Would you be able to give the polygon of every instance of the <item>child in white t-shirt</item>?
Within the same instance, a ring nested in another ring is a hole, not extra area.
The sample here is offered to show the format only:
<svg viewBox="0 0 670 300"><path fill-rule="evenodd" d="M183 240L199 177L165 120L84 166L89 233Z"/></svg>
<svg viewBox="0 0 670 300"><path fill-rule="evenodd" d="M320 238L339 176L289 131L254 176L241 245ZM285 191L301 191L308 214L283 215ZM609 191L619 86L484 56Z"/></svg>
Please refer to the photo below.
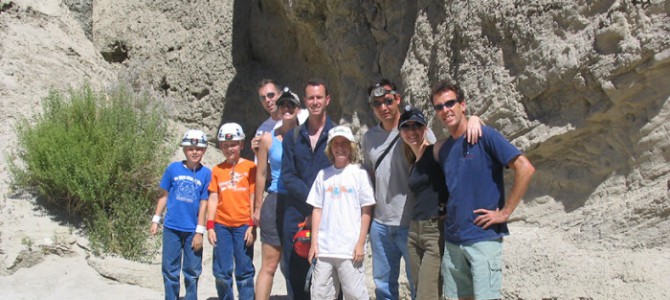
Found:
<svg viewBox="0 0 670 300"><path fill-rule="evenodd" d="M341 285L345 299L368 299L363 260L365 253L366 237L371 220L372 207L375 203L373 192L367 172L357 164L353 164L357 157L357 150L352 132L348 127L338 126L328 131L328 144L325 152L333 165L318 172L306 202L313 206L311 248L307 259L315 265L312 277L311 293L312 299L336 299Z"/></svg>

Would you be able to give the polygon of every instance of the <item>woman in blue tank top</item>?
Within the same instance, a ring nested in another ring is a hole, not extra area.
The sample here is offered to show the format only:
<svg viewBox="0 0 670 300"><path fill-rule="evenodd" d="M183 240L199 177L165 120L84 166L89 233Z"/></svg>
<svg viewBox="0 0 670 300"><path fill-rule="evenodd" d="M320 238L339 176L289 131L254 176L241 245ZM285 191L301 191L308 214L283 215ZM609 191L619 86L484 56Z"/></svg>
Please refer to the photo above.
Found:
<svg viewBox="0 0 670 300"><path fill-rule="evenodd" d="M282 140L284 135L298 125L298 120L297 116L300 111L300 101L297 95L285 87L282 94L276 103L282 118L281 125L262 136L257 154L257 167L256 180L254 221L261 229L262 257L262 266L257 278L255 295L257 299L269 299L272 288L274 275L281 258L281 222L283 218L283 205L277 199L277 195L287 193L280 179L282 152ZM268 169L270 174L270 183L267 196L262 201L264 192L263 188L266 184Z"/></svg>

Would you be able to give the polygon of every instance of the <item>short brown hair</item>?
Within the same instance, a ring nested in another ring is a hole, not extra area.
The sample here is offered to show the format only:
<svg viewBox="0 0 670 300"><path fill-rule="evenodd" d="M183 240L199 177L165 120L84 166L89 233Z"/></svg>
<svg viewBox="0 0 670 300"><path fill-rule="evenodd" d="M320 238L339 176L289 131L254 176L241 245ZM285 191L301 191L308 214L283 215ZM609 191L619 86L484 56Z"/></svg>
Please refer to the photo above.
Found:
<svg viewBox="0 0 670 300"><path fill-rule="evenodd" d="M457 98L456 99L458 103L463 102L465 97L464 92L459 85L446 80L442 80L433 86L431 93L431 102L433 97L439 95L448 91L452 91L456 94Z"/></svg>
<svg viewBox="0 0 670 300"><path fill-rule="evenodd" d="M268 84L273 84L275 88L277 91L281 91L280 85L274 80L269 78L265 78L261 80L258 85L257 90L259 90L263 87Z"/></svg>
<svg viewBox="0 0 670 300"><path fill-rule="evenodd" d="M328 96L329 94L329 92L326 84L325 81L319 78L311 78L313 79L309 79L306 84L305 87L306 88L310 86L323 86L325 91L325 95Z"/></svg>

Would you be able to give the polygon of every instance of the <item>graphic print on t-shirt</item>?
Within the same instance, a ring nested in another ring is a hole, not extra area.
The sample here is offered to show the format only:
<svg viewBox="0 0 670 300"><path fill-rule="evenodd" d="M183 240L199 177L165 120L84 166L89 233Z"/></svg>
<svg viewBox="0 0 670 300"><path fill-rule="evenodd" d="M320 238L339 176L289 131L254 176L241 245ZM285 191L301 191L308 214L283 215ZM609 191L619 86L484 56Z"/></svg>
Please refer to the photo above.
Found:
<svg viewBox="0 0 670 300"><path fill-rule="evenodd" d="M219 185L219 191L222 192L228 189L235 191L244 191L248 188L244 186L238 186L238 183L243 179L249 176L247 172L239 172L231 171L229 180L219 182L218 187Z"/></svg>
<svg viewBox="0 0 670 300"><path fill-rule="evenodd" d="M180 175L182 176L177 176L173 179L176 185L176 195L175 199L183 202L192 203L195 199L199 199L198 186L202 186L202 182L190 176Z"/></svg>
<svg viewBox="0 0 670 300"><path fill-rule="evenodd" d="M353 188L347 188L346 186L340 185L333 185L328 187L327 187L326 191L331 194L333 199L336 199L341 198L343 193L353 193Z"/></svg>

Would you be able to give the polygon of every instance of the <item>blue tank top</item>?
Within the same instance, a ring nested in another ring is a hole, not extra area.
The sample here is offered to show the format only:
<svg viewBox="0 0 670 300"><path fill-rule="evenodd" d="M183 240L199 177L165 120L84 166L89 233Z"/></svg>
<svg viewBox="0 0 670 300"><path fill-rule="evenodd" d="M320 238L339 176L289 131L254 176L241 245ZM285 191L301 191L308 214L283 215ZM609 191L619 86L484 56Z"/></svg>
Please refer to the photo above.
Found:
<svg viewBox="0 0 670 300"><path fill-rule="evenodd" d="M269 192L284 194L287 192L283 185L283 183L279 180L281 172L282 158L283 150L282 146L282 142L277 138L275 134L274 128L271 132L272 139L272 143L268 153L270 165L271 183L268 189Z"/></svg>

